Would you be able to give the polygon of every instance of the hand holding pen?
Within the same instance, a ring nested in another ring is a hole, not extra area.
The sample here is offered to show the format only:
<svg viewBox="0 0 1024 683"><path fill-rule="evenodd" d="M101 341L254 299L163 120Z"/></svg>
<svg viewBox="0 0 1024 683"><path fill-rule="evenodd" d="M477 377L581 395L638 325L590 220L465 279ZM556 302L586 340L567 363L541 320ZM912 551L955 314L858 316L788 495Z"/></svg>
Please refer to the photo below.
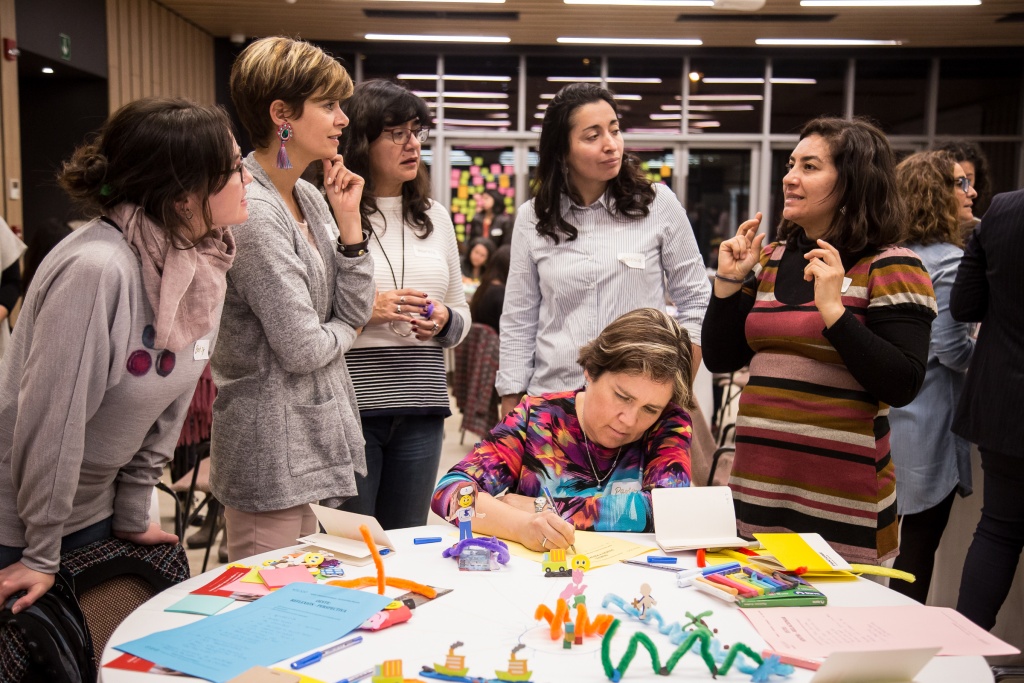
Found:
<svg viewBox="0 0 1024 683"><path fill-rule="evenodd" d="M531 550L545 552L555 549L565 549L572 548L575 540L575 530L573 525L560 517L549 492L543 490L544 496L548 502L547 506L541 511L522 516L517 540Z"/></svg>

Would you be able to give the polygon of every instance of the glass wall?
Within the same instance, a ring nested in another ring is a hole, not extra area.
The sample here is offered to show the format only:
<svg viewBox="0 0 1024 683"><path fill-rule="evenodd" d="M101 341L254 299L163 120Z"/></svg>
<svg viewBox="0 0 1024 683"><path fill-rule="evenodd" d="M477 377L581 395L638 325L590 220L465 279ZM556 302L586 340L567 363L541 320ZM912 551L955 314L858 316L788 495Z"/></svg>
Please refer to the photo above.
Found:
<svg viewBox="0 0 1024 683"><path fill-rule="evenodd" d="M613 57L608 59L608 70L607 87L615 93L620 112L622 129L626 134L637 133L662 133L675 134L681 131L680 95L681 91L681 70L682 60L677 58L647 59Z"/></svg>
<svg viewBox="0 0 1024 683"><path fill-rule="evenodd" d="M593 56L552 58L551 56L531 56L527 58L526 129L539 134L540 125L549 102L560 88L571 82L588 81L600 83L602 61L600 55Z"/></svg>
<svg viewBox="0 0 1024 683"><path fill-rule="evenodd" d="M719 243L735 234L737 226L745 219L749 202L751 175L751 154L749 150L713 149L690 149L686 180L686 210L706 264L713 266L717 256Z"/></svg>
<svg viewBox="0 0 1024 683"><path fill-rule="evenodd" d="M443 111L445 129L456 131L506 131L515 129L519 94L519 58L512 56L446 56L443 85L444 101ZM436 108L438 100L438 90L416 91Z"/></svg>
<svg viewBox="0 0 1024 683"><path fill-rule="evenodd" d="M865 59L856 61L856 81L854 89L854 114L870 117L880 123L884 131L890 135L925 134L926 112L928 100L928 85L931 61L926 59Z"/></svg>
<svg viewBox="0 0 1024 683"><path fill-rule="evenodd" d="M803 124L810 119L821 115L843 116L845 108L844 98L847 60L778 59L772 61L772 79L771 133L798 133Z"/></svg>
<svg viewBox="0 0 1024 683"><path fill-rule="evenodd" d="M688 132L692 134L725 133L755 133L761 131L764 100L764 86L765 64L763 59L738 60L702 58L692 58L687 79L689 84Z"/></svg>
<svg viewBox="0 0 1024 683"><path fill-rule="evenodd" d="M503 196L506 213L514 213L516 205L514 151L512 147L483 144L452 144L449 155L450 175L450 200L449 207L455 227L457 240L461 243L466 241L470 226L478 211L478 198L484 191L496 191Z"/></svg>

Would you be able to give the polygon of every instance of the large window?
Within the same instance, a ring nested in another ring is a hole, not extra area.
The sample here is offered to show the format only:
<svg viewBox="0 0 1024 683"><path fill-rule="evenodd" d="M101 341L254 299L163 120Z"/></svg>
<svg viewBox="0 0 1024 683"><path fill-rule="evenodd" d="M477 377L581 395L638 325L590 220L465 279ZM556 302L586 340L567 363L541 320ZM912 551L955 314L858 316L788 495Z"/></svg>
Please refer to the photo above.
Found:
<svg viewBox="0 0 1024 683"><path fill-rule="evenodd" d="M714 266L717 262L718 247L722 241L734 235L740 222L747 219L751 173L751 155L749 150L713 149L691 150L688 161L686 208L700 249L707 265Z"/></svg>
<svg viewBox="0 0 1024 683"><path fill-rule="evenodd" d="M927 102L927 89L930 60L886 59L859 59L856 63L854 110L855 115L866 115L880 123L884 131L889 135L898 134L912 135L925 133L925 118Z"/></svg>
<svg viewBox="0 0 1024 683"><path fill-rule="evenodd" d="M445 57L444 92L444 128L450 131L505 131L515 129L519 94L519 58L504 56L453 56ZM436 107L438 96L437 89L428 89L419 93Z"/></svg>
<svg viewBox="0 0 1024 683"><path fill-rule="evenodd" d="M510 147L487 145L460 144L452 146L449 156L450 166L450 209L455 227L457 240L464 243L468 231L467 227L473 220L478 210L478 197L485 191L493 190L503 196L506 213L513 214L517 204L515 190L514 150Z"/></svg>
<svg viewBox="0 0 1024 683"><path fill-rule="evenodd" d="M557 91L569 83L582 80L600 81L601 71L601 56L595 55L591 57L576 57L564 56L553 58L549 56L532 56L527 58L527 84L526 129L535 132L539 132L545 110Z"/></svg>
<svg viewBox="0 0 1024 683"><path fill-rule="evenodd" d="M691 59L691 72L687 75L689 86L688 133L756 133L761 131L764 94L765 63L763 59L736 60L728 59L713 59L703 57Z"/></svg>
<svg viewBox="0 0 1024 683"><path fill-rule="evenodd" d="M682 60L678 58L650 59L638 59L613 57L608 59L608 72L607 87L615 94L620 113L622 127L625 133L658 133L677 134L681 129L680 97Z"/></svg>
<svg viewBox="0 0 1024 683"><path fill-rule="evenodd" d="M936 133L965 137L979 135L1019 135L1021 131L1021 104L1022 64L1021 60L999 59L941 59Z"/></svg>
<svg viewBox="0 0 1024 683"><path fill-rule="evenodd" d="M771 133L797 133L806 121L824 115L840 116L844 115L844 92L847 61L819 59L785 60L773 60L772 77Z"/></svg>

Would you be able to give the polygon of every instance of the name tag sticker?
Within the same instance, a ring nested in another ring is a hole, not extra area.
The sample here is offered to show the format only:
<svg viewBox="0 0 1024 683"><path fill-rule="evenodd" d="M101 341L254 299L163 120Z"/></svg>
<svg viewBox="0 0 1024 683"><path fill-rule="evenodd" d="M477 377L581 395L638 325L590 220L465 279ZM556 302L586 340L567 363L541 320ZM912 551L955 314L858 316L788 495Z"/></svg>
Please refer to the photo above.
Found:
<svg viewBox="0 0 1024 683"><path fill-rule="evenodd" d="M618 260L627 266L631 268L639 269L643 270L645 267L645 256L641 253L618 253Z"/></svg>
<svg viewBox="0 0 1024 683"><path fill-rule="evenodd" d="M413 250L416 257L427 258L435 259L436 260L440 259L440 254L436 250L432 250L422 249L416 245Z"/></svg>
<svg viewBox="0 0 1024 683"><path fill-rule="evenodd" d="M196 341L194 348L193 356L194 360L208 360L210 357L209 353L210 349L210 340L201 339Z"/></svg>
<svg viewBox="0 0 1024 683"><path fill-rule="evenodd" d="M841 293L845 293L848 290L852 283L852 279L848 277L844 277L842 282Z"/></svg>

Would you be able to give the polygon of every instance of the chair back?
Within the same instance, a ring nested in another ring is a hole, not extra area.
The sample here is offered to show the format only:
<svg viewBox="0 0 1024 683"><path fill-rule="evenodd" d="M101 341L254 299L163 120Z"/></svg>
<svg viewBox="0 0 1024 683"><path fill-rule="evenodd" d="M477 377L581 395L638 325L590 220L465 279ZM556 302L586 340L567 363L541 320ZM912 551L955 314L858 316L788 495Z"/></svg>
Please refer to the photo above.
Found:
<svg viewBox="0 0 1024 683"><path fill-rule="evenodd" d="M464 388L459 388L457 379L455 392L457 400L462 389L462 402L459 406L463 414L462 430L469 431L481 436L486 435L494 426L498 419L496 398L494 384L499 364L500 347L498 333L488 325L473 323L464 341L456 350L463 349L456 357L456 378L460 377L459 366L463 367L464 377Z"/></svg>

